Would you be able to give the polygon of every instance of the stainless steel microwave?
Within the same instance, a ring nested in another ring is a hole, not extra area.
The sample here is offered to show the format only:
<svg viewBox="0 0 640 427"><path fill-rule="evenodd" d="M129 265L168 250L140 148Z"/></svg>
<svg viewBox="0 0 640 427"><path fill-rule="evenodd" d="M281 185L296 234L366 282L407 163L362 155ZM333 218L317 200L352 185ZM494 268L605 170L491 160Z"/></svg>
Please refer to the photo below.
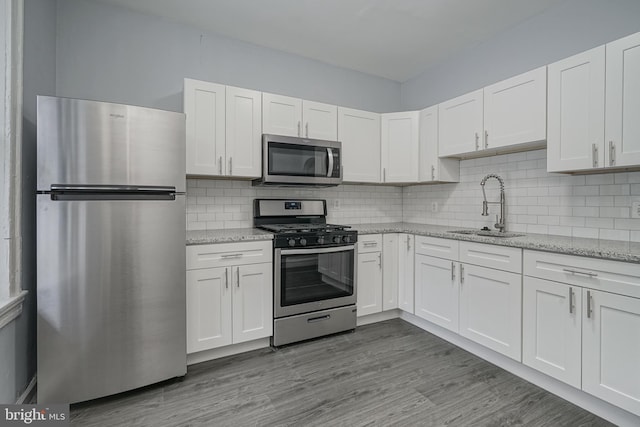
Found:
<svg viewBox="0 0 640 427"><path fill-rule="evenodd" d="M341 162L342 158L341 143L336 141L330 141L275 135L263 134L263 153L262 176L259 180L254 181L254 185L307 186L336 186L342 182L342 169Z"/></svg>

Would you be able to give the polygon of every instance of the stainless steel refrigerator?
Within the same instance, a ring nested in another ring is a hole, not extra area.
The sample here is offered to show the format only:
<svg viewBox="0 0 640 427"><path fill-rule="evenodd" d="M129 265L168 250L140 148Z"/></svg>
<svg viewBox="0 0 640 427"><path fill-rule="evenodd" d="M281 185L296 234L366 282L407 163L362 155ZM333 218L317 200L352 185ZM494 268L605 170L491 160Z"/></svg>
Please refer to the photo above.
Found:
<svg viewBox="0 0 640 427"><path fill-rule="evenodd" d="M113 394L186 374L185 263L185 119L184 114L125 105L54 97L37 97L37 281L38 403L74 403Z"/></svg>

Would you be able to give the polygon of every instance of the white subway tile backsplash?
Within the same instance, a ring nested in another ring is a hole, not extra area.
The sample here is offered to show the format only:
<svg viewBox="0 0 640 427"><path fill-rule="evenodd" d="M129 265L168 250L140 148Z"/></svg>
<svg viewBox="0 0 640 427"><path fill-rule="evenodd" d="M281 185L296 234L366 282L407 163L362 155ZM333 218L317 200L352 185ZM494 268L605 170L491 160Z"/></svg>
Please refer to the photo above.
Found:
<svg viewBox="0 0 640 427"><path fill-rule="evenodd" d="M253 187L250 181L194 179L187 179L187 230L252 227L253 221L253 198L315 198L328 200L328 222L351 224L374 222L397 222L401 221L459 227L493 227L498 209L497 205L490 205L488 217L481 216L482 200L481 180L487 173L497 173L505 180L507 227L510 231L608 239L640 241L640 219L630 219L630 207L632 200L640 198L640 172L623 172L592 175L568 175L546 172L546 149L460 161L460 182L452 184L418 185L403 187L372 185L345 185L324 189L312 189ZM485 189L489 201L499 201L498 181L488 180ZM437 207L434 213L431 206L434 202ZM336 200L340 208L334 208Z"/></svg>
<svg viewBox="0 0 640 427"><path fill-rule="evenodd" d="M546 149L528 152L493 156L490 161L480 159L464 160L460 162L460 182L456 184L424 185L403 188L403 221L465 227L493 226L497 206L490 205L490 217L480 217L482 198L480 181L487 173L497 173L505 179L507 229L514 231L553 234L557 235L622 240L634 239L640 241L640 220L630 220L630 207L633 196L640 196L640 172L622 172L591 175L568 175L546 172ZM490 201L497 201L497 184L493 179L486 183L487 197ZM438 202L440 209L432 214L430 207L432 202Z"/></svg>

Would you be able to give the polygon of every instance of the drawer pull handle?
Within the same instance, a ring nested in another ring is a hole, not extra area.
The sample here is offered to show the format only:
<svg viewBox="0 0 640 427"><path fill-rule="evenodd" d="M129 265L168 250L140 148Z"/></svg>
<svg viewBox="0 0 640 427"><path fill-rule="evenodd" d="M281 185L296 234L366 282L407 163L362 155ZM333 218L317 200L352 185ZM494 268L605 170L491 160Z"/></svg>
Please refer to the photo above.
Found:
<svg viewBox="0 0 640 427"><path fill-rule="evenodd" d="M227 254L221 255L221 258L226 258L224 259L233 258L238 258L243 256L243 254L241 253L235 253L233 254Z"/></svg>
<svg viewBox="0 0 640 427"><path fill-rule="evenodd" d="M596 273L585 271L581 271L567 268L563 268L563 271L568 273L575 274L584 275L590 277L596 277L599 275Z"/></svg>
<svg viewBox="0 0 640 427"><path fill-rule="evenodd" d="M329 315L325 315L323 316L315 317L307 319L308 324L309 323L312 323L330 319L331 316Z"/></svg>
<svg viewBox="0 0 640 427"><path fill-rule="evenodd" d="M365 247L369 247L376 246L377 244L377 242L363 242L363 244Z"/></svg>

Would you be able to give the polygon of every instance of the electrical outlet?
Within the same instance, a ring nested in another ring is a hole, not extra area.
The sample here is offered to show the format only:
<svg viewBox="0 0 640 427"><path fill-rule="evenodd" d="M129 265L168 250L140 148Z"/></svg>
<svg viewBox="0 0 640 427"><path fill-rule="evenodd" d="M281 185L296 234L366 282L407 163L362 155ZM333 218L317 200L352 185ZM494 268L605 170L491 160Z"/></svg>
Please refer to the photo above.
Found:
<svg viewBox="0 0 640 427"><path fill-rule="evenodd" d="M631 211L631 218L640 218L640 201L634 201L632 202Z"/></svg>
<svg viewBox="0 0 640 427"><path fill-rule="evenodd" d="M432 213L436 213L438 210L438 202L435 202L435 201L431 203L431 211Z"/></svg>
<svg viewBox="0 0 640 427"><path fill-rule="evenodd" d="M335 210L339 210L341 207L340 199L334 199L333 207Z"/></svg>

